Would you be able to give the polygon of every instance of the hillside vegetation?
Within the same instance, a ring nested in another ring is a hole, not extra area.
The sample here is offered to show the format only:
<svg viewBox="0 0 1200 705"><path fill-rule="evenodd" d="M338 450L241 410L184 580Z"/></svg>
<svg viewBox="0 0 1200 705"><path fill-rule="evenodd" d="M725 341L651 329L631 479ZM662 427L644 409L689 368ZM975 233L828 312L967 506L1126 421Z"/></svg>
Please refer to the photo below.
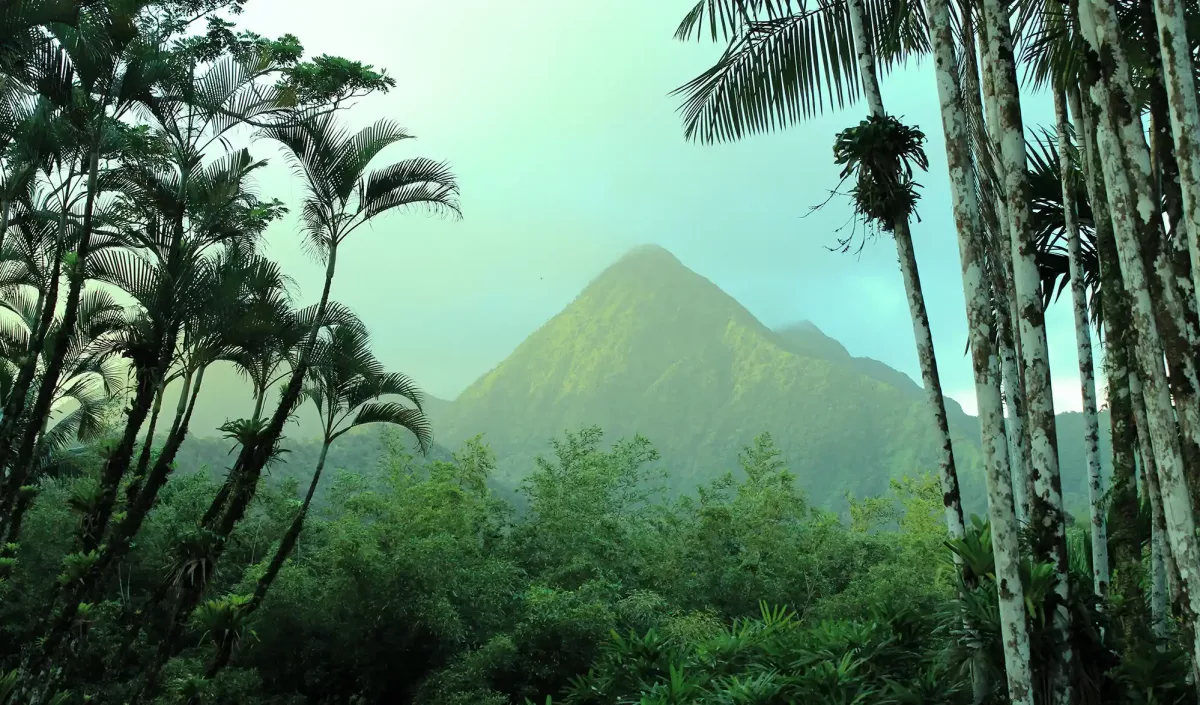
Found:
<svg viewBox="0 0 1200 705"><path fill-rule="evenodd" d="M467 388L455 401L431 414L438 442L452 446L482 432L499 457L498 483L517 485L536 455L550 450L550 440L563 431L596 424L619 436L642 433L666 456L669 486L680 492L716 478L736 461L739 450L760 432L770 432L805 491L819 504L840 506L845 493L860 497L885 493L891 479L936 468L937 441L922 389L906 375L872 359L855 357L809 322L772 331L709 280L693 272L660 246L635 248L597 277L563 310L525 340L506 359ZM978 423L951 400L948 410L967 504L982 512L983 500ZM1068 413L1059 432L1064 455L1064 483L1078 508L1085 497L1081 420Z"/></svg>

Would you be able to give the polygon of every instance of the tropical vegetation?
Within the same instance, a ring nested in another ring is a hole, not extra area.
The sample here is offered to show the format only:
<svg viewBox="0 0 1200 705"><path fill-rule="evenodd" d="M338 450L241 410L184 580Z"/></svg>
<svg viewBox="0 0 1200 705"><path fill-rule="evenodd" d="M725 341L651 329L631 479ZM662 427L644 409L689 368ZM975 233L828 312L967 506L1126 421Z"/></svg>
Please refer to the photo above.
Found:
<svg viewBox="0 0 1200 705"><path fill-rule="evenodd" d="M387 71L339 56L308 57L296 36L264 37L235 27L244 0L8 0L0 15L0 705L63 703L986 703L1175 703L1195 700L1200 683L1200 556L1194 507L1200 495L1200 158L1194 5L1176 0L1062 2L699 0L677 32L725 44L719 63L682 88L686 134L704 141L735 139L865 99L868 114L832 139L845 190L865 230L895 242L911 315L929 427L939 435L934 474L897 479L882 496L852 498L845 518L810 503L768 433L758 436L729 471L678 498L663 491L671 462L636 432L605 446L600 428L585 426L555 439L551 453L529 459L519 511L491 490L496 454L476 437L448 458L416 463L404 446L427 452L433 432L417 383L378 362L365 324L330 296L340 253L366 238L364 225L410 210L459 215L459 184L447 164L426 157L384 158L413 135L388 118L354 131L343 126L357 99L395 86ZM909 224L922 208L917 177L929 168L925 133L886 112L879 75L919 56L931 60L942 120L979 412L986 518L963 510L960 476ZM1074 522L1064 503L1044 311L1068 287L1076 323L1089 491L1088 515ZM230 451L219 475L175 472L207 369L232 364L254 387L254 412L219 427ZM299 302L287 274L263 252L263 233L292 208L304 243L326 268L318 300ZM321 447L306 484L267 485L263 477L285 452L285 424L305 405L318 410ZM327 478L328 452L370 425L388 429L383 465ZM298 205L262 197L254 182L265 161L234 137L277 146L304 192ZM1109 487L1101 471L1092 328L1101 334L1113 461ZM1026 131L1020 101L1035 90L1053 93L1054 127Z"/></svg>

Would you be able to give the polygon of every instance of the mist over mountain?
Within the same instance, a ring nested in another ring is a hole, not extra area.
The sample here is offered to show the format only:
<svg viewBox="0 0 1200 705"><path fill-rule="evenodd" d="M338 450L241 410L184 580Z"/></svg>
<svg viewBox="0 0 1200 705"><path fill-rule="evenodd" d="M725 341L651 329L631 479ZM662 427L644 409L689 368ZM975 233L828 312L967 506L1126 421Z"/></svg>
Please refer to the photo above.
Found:
<svg viewBox="0 0 1200 705"><path fill-rule="evenodd" d="M810 321L800 321L772 330L709 280L689 269L662 247L642 246L628 253L595 278L573 301L452 401L429 396L423 406L434 425L436 443L429 459L445 459L464 441L480 433L498 456L497 488L512 493L534 466L534 457L551 451L551 439L587 426L600 426L610 441L640 433L656 445L673 492L689 492L737 467L738 453L760 433L770 431L803 489L820 505L838 506L846 493L862 497L887 492L891 478L937 471L938 438L928 414L924 389L907 375L875 359L854 356ZM972 511L984 511L978 420L951 398L945 399L965 502ZM1064 492L1071 508L1082 508L1086 498L1082 415L1068 412L1057 417ZM306 406L287 429L286 454L276 466L276 479L307 475L319 451L316 414ZM371 474L384 450L378 431L365 429L339 440L331 450L330 467ZM221 472L230 443L202 432L187 441L180 463L185 469ZM244 383L227 370L215 374L223 414L251 405ZM212 429L224 421L215 407L196 411ZM1105 470L1109 461L1107 416L1101 418Z"/></svg>
<svg viewBox="0 0 1200 705"><path fill-rule="evenodd" d="M642 433L661 451L674 490L687 491L736 467L737 453L759 433L770 431L805 490L818 502L827 503L848 492L859 496L887 491L889 478L936 469L937 440L919 387L908 377L876 361L855 357L808 322L773 332L709 280L688 269L662 247L641 247L627 254L590 283L571 304L526 339L511 355L465 390L436 421L440 441L451 446L482 431L501 459L500 481L517 482L536 454L547 451L549 438L586 425L600 425L612 439ZM955 404L954 412L963 419L954 440L969 495L980 493L978 432Z"/></svg>

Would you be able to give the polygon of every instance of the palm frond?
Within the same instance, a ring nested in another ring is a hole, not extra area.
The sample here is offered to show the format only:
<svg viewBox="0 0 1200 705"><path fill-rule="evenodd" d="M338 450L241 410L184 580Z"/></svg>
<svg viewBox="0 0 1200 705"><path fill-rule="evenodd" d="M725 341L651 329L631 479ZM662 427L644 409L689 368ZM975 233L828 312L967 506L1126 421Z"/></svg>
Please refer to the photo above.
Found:
<svg viewBox="0 0 1200 705"><path fill-rule="evenodd" d="M801 3L774 3L792 12L744 22L716 64L696 78L672 92L685 98L680 110L684 120L686 138L708 143L736 140L750 134L775 131L821 114L828 108L840 109L859 98L859 76L848 10L844 1L823 1L811 8ZM921 3L910 0L864 0L865 24L875 58L884 70L930 50Z"/></svg>

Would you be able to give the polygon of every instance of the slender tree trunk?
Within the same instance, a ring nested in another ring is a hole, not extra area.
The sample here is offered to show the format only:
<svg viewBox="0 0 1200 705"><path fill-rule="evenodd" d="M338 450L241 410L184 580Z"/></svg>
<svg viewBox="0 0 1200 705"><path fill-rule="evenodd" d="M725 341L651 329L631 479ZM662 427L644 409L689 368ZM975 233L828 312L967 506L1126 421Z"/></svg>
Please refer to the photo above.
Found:
<svg viewBox="0 0 1200 705"><path fill-rule="evenodd" d="M1000 149L1000 160L1004 167L1005 192L1011 239L1021 352L1026 365L1025 388L1028 407L1034 481L1037 497L1031 513L1038 555L1053 561L1056 577L1053 625L1061 644L1070 644L1069 573L1058 461L1054 409L1043 308L1040 297L1040 274L1035 260L1036 246L1028 226L1029 206L1025 143L1007 5L997 0L983 0L983 20L988 36L988 60L995 68L995 96L999 109L999 121L993 126ZM1072 700L1070 674L1073 668L1074 648L1067 645L1052 667L1050 679L1051 703L1065 705Z"/></svg>
<svg viewBox="0 0 1200 705"><path fill-rule="evenodd" d="M1135 530L1139 513L1134 455L1138 440L1134 412L1135 403L1130 386L1131 315L1114 235L1114 227L1129 227L1127 219L1113 219L1108 207L1109 200L1097 146L1096 132L1101 118L1097 106L1090 101L1084 105L1077 88L1069 94L1071 112L1077 117L1076 134L1081 137L1083 152L1082 164L1096 231L1096 247L1100 265L1101 285L1100 295L1104 314L1105 374L1108 385L1113 470L1109 506L1113 521L1109 544L1115 563L1116 589L1126 609L1119 621L1127 638L1132 638L1135 626L1141 622L1140 609L1143 604L1141 583L1142 549ZM1089 90L1091 80L1085 77L1083 90Z"/></svg>
<svg viewBox="0 0 1200 705"><path fill-rule="evenodd" d="M1165 565L1165 537L1157 525L1152 525L1151 556L1151 594L1150 598L1151 624L1151 631L1153 636L1160 641L1166 639L1168 635L1167 609L1168 605ZM1160 651L1164 646L1160 645Z"/></svg>
<svg viewBox="0 0 1200 705"><path fill-rule="evenodd" d="M1134 374L1129 383L1134 395L1134 411L1139 430L1139 455L1142 460L1142 475L1151 512L1151 560L1150 564L1151 580L1150 605L1151 631L1156 638L1166 638L1167 601L1165 529L1165 521L1157 486L1157 470L1154 465L1154 453L1149 437L1142 429L1146 429L1148 424L1141 396L1142 392L1140 383ZM1155 492L1150 493L1150 487L1154 488Z"/></svg>
<svg viewBox="0 0 1200 705"><path fill-rule="evenodd" d="M939 475L943 496L944 512L948 532L953 539L962 539L965 535L959 484L945 406L930 327L909 225L907 219L898 219L894 224L894 236L900 268L904 282L920 367L928 405L940 437ZM857 61L863 89L871 114L876 117L883 117L885 113L870 43L865 31L864 12L861 0L849 0L848 7L854 38Z"/></svg>
<svg viewBox="0 0 1200 705"><path fill-rule="evenodd" d="M905 285L927 401L940 437L941 445L939 456L939 476L943 499L944 514L948 532L952 539L961 539L966 535L962 509L959 483L941 383L933 345L933 341L919 275L908 222L896 221L895 239L901 270Z"/></svg>
<svg viewBox="0 0 1200 705"><path fill-rule="evenodd" d="M992 308L984 271L985 249L976 194L967 119L958 73L948 0L926 0L950 179L953 210L959 244L960 258L983 443L1003 647L1009 699L1013 705L1033 705L1033 696L1028 625L1019 567L1018 531L1004 429L1004 411L1000 388L999 362L991 339Z"/></svg>
<svg viewBox="0 0 1200 705"><path fill-rule="evenodd" d="M987 163L991 169L979 169L981 182L986 181L998 194L992 205L995 216L991 237L986 238L991 261L999 262L1003 285L995 288L999 299L1007 303L996 307L1003 310L1000 333L1005 392L1010 416L1009 421L1010 447L1015 453L1012 459L1014 494L1018 518L1022 522L1029 522L1036 495L1032 462L1032 446L1026 401L1026 364L1021 353L1021 344L1017 322L1020 318L1014 285L1015 273L1009 236L1010 226L1007 204L1003 196L1006 172L1003 160L992 158L1000 151L997 143L988 135L986 127L998 125L1000 112L995 90L995 68L992 62L984 61L982 85L973 87L972 99L980 99L979 113L987 119L978 123L976 141L979 151L978 159ZM964 54L970 63L967 77L976 76L974 35L963 34ZM986 23L974 24L985 47L989 44ZM981 90L983 98L976 98Z"/></svg>
<svg viewBox="0 0 1200 705"><path fill-rule="evenodd" d="M144 608L133 614L125 616L122 621L125 633L122 639L121 645L115 657L110 663L111 668L123 670L128 663L128 655L141 632L152 618L157 608L175 585L172 578L167 578L161 581ZM187 426L193 412L206 368L202 366L196 376L190 400L184 416L178 426L183 429L181 438L186 436Z"/></svg>
<svg viewBox="0 0 1200 705"><path fill-rule="evenodd" d="M331 442L327 439L323 445L304 500L282 540L265 572L258 581L250 604L254 610L261 604L272 584L296 545L320 481Z"/></svg>
<svg viewBox="0 0 1200 705"><path fill-rule="evenodd" d="M1197 614L1196 591L1200 586L1200 552L1197 547L1190 495L1185 481L1181 445L1163 360L1163 346L1149 289L1148 274L1139 242L1122 234L1122 228L1114 228L1117 232L1117 242L1122 271L1131 297L1139 377L1143 386L1149 435L1152 442L1167 531L1169 549L1178 564L1192 613ZM1098 132L1099 150L1109 192L1118 196L1110 202L1115 221L1119 218L1133 220L1136 209L1143 208L1143 220L1153 215L1153 204L1139 196L1135 201L1131 184L1122 177L1123 172L1133 180L1138 174L1120 169L1129 165L1122 152L1127 140L1117 141L1115 119L1108 103L1113 91L1104 91L1104 84L1100 83L1092 89L1092 98L1099 108L1103 118ZM1081 30L1093 51L1097 51L1100 19L1112 11L1106 1L1082 3L1079 12ZM1200 658L1200 641L1193 639L1194 658ZM1109 41L1101 48L1113 55L1116 50ZM1112 63L1122 63L1122 56Z"/></svg>
<svg viewBox="0 0 1200 705"><path fill-rule="evenodd" d="M261 472L281 435L283 427L301 393L303 382L311 361L311 353L324 322L333 278L336 270L336 244L329 250L324 288L315 313L313 326L306 339L295 368L267 427L259 437L243 447L235 464L236 478L225 507L212 529L217 536L227 538L241 519L253 497ZM146 672L137 701L156 690L162 669L174 652L178 641L184 632L192 613L201 600L205 586L202 581L182 588L170 626ZM225 541L217 541L210 561L215 567L223 553Z"/></svg>
<svg viewBox="0 0 1200 705"><path fill-rule="evenodd" d="M156 431L156 427L167 385L167 376L164 375L160 381L155 394L153 406L150 414L149 423L132 481L128 485L126 489L127 500L131 500L137 495L149 464ZM186 380L180 396L180 404L183 404L187 394L187 383Z"/></svg>
<svg viewBox="0 0 1200 705"><path fill-rule="evenodd" d="M294 518L276 550L266 570L258 580L252 598L243 608L243 617L247 617L255 612L260 607L268 592L296 545L302 530L321 477L331 443L328 437L324 442L305 497ZM212 679L228 664L232 654L233 644L232 640L227 639L220 644L215 657L206 672L206 678Z"/></svg>
<svg viewBox="0 0 1200 705"><path fill-rule="evenodd" d="M1195 640L1195 615L1192 611L1187 589L1179 571L1180 567L1171 552L1170 542L1157 469L1152 458L1143 465L1144 484L1151 511L1151 634L1157 636L1160 632L1169 636L1166 620L1171 611L1166 606L1172 602L1184 619L1181 637L1188 642ZM1159 580L1154 563L1154 542L1157 536L1162 569L1162 582L1168 590L1155 594L1161 586L1154 581ZM1192 670L1194 685L1200 689L1196 663L1193 659ZM1131 387L1140 393L1140 385L1135 377L1130 380ZM1162 622L1154 621L1155 609L1161 609ZM1165 598L1170 594L1170 603ZM1143 447L1150 445L1143 441Z"/></svg>
<svg viewBox="0 0 1200 705"><path fill-rule="evenodd" d="M1054 94L1058 154L1062 173L1063 207L1068 243L1069 270L1076 335L1077 358L1080 375L1083 417L1085 422L1084 442L1089 482L1089 501L1091 524L1093 575L1094 591L1103 598L1107 593L1110 580L1106 515L1100 463L1098 411L1092 354L1091 331L1086 290L1084 282L1080 235L1076 211L1076 196L1071 176L1073 169L1070 131L1068 127L1067 101L1064 92L1056 90Z"/></svg>
<svg viewBox="0 0 1200 705"><path fill-rule="evenodd" d="M1183 3L1178 0L1155 0L1155 15L1157 23L1162 73L1170 109L1170 117L1181 190L1187 248L1190 254L1193 291L1200 292L1200 249L1196 239L1200 233L1200 143L1196 142L1200 134L1200 112L1194 79L1194 68L1187 33L1187 22ZM1200 308L1193 303L1193 308Z"/></svg>

